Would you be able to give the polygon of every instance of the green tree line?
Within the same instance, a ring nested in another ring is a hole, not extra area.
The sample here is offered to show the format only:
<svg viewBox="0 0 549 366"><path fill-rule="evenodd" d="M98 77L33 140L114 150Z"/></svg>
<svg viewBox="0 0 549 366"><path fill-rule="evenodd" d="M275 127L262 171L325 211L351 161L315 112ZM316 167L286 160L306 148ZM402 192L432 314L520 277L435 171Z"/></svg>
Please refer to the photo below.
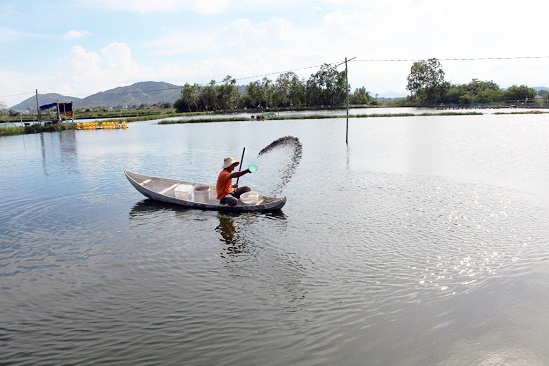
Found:
<svg viewBox="0 0 549 366"><path fill-rule="evenodd" d="M173 105L177 113L213 111L231 112L237 110L338 108L346 105L346 78L345 71L339 71L331 64L325 64L307 79L300 78L293 72L283 73L274 81L266 77L249 83L241 92L234 78L228 75L219 84L214 80L205 85L185 83L180 96ZM413 62L408 78L406 89L412 92L410 96L390 103L391 106L413 105L431 107L442 105L457 105L461 106L495 104L512 104L525 103L533 105L535 100L549 105L549 93L543 90L539 92L524 85L514 85L504 90L494 82L475 79L466 84L453 84L445 80L445 73L440 63L436 58ZM349 86L349 104L354 105L379 104L364 87L357 88L352 92ZM17 111L9 111L10 117L17 117ZM0 108L3 112L6 106L0 101Z"/></svg>
<svg viewBox="0 0 549 366"><path fill-rule="evenodd" d="M533 103L538 95L541 97L544 103L549 103L549 94L542 91L539 94L536 90L525 85L514 85L504 90L492 81L482 81L475 79L466 84L455 84L445 81L445 73L440 63L435 57L431 59L424 60L413 63L410 74L407 78L408 83L406 88L412 93L409 99L411 103L420 106L436 106L441 104L456 105L501 104Z"/></svg>
<svg viewBox="0 0 549 366"><path fill-rule="evenodd" d="M275 81L265 77L257 81L253 81L246 85L244 91L240 93L235 79L227 75L220 84L213 80L208 85L192 84L186 83L183 87L180 98L175 101L174 106L178 112L229 111L246 109L257 110L290 108L294 109L319 107L330 108L343 107L346 103L346 78L345 71L339 71L333 66L329 64L323 64L320 69L306 80L298 77L294 72L281 73ZM349 95L349 103L356 105L364 105L373 102L370 93L362 86Z"/></svg>
<svg viewBox="0 0 549 366"><path fill-rule="evenodd" d="M207 85L185 83L180 97L174 104L177 112L230 111L247 109L256 110L271 109L334 108L343 107L346 103L346 78L345 71L339 71L331 64L325 64L305 81L292 72L283 73L274 81L267 78L250 82L241 94L233 77L227 76L219 85L214 79ZM453 84L445 80L445 73L436 57L431 59L414 62L407 80L407 89L411 92L410 96L399 101L395 105L412 105L430 107L442 105L455 105L464 106L494 104L532 104L540 96L539 102L549 103L549 93L539 92L524 85L514 85L504 90L494 82L475 79L466 84ZM349 102L353 105L377 104L365 87L360 87L349 93Z"/></svg>

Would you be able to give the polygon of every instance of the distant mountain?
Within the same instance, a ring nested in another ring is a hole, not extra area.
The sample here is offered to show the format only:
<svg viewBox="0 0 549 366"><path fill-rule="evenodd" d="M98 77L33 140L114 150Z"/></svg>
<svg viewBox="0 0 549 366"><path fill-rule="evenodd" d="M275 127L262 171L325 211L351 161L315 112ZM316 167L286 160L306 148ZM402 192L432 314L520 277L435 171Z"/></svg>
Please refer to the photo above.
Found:
<svg viewBox="0 0 549 366"><path fill-rule="evenodd" d="M38 95L40 105L58 102L68 102L73 101L73 108L76 109L100 107L114 107L118 108L136 106L143 104L153 105L159 103L174 103L180 96L182 87L163 82L149 82L140 82L124 87L119 87L94 94L84 98L80 98L51 93ZM29 109L36 109L36 97L32 97L16 105L9 108L10 109L21 111Z"/></svg>
<svg viewBox="0 0 549 366"><path fill-rule="evenodd" d="M180 97L182 88L183 87L163 82L155 82L149 81L147 82L140 82L124 87L120 87L97 93L87 97L75 104L77 108L90 108L102 106L111 107L121 107L138 106L142 104L146 104L150 105L160 103L174 103Z"/></svg>
<svg viewBox="0 0 549 366"><path fill-rule="evenodd" d="M75 104L82 99L81 98L66 96L60 94L54 93L49 93L45 94L38 94L38 101L40 105L43 105L58 102L56 101L63 102L67 102L74 101L74 105ZM30 109L36 111L37 102L35 97L31 97L26 100L18 104L8 108L8 109L12 109L18 111L24 111Z"/></svg>
<svg viewBox="0 0 549 366"><path fill-rule="evenodd" d="M139 82L128 86L116 88L94 94L84 98L80 98L61 95L56 93L40 94L38 95L40 105L48 104L58 102L68 102L73 101L75 109L102 107L108 107L119 108L137 106L144 104L152 105L162 103L174 103L181 95L182 86L178 86L170 83L148 81L146 82ZM36 110L36 101L35 97L31 97L26 100L9 108L17 111L32 110ZM407 94L390 91L383 93L377 94L377 98L384 98L388 99L399 98L404 98ZM246 86L238 86L241 95L244 93ZM547 87L536 87L532 88L538 90L549 90Z"/></svg>
<svg viewBox="0 0 549 366"><path fill-rule="evenodd" d="M405 93L400 93L392 91L387 91L389 92L381 93L377 94L377 99L378 98L385 99L389 99L404 98L408 95ZM376 94L373 94L374 97Z"/></svg>

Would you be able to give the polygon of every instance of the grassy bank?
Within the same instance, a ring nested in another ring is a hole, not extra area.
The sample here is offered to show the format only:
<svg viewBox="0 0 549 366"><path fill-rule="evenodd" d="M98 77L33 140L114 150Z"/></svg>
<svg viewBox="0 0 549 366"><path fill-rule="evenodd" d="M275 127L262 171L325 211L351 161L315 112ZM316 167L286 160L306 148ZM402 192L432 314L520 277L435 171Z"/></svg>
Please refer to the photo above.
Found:
<svg viewBox="0 0 549 366"><path fill-rule="evenodd" d="M366 118L389 117L405 117L428 116L449 116L472 115L483 115L479 112L442 112L438 113L425 113L415 114L411 113L381 114L365 114L349 115L349 118ZM166 125L171 124L194 123L223 122L255 121L254 119L243 117L215 117L211 118L190 119L185 118L174 120L163 120L157 123L159 124ZM272 120L296 120L319 119L337 119L346 118L346 115L336 115L314 114L308 115L289 115L265 117L265 119Z"/></svg>
<svg viewBox="0 0 549 366"><path fill-rule="evenodd" d="M173 117L183 117L203 114L207 114L206 112L196 113L178 113L172 108L166 108L164 109L136 109L119 111L101 110L76 110L75 115L76 121L84 119L92 120L95 119L123 119L129 122L132 121L139 121L159 119ZM0 118L0 123L35 123L37 119L37 115L20 115L10 116L2 115ZM55 114L48 114L44 113L42 116L42 121L48 121L56 119Z"/></svg>
<svg viewBox="0 0 549 366"><path fill-rule="evenodd" d="M0 128L0 136L5 136L25 134L30 134L46 132L56 132L66 130L75 130L75 123L64 123L62 124L49 124L45 125L37 124L33 124L25 126L12 126L8 127Z"/></svg>
<svg viewBox="0 0 549 366"><path fill-rule="evenodd" d="M532 110L528 111L523 111L505 112L496 112L493 114L501 115L508 114L512 115L521 114L544 114L549 113L549 112L547 112L536 110Z"/></svg>
<svg viewBox="0 0 549 366"><path fill-rule="evenodd" d="M4 136L58 131L75 129L75 123L67 122L61 124L49 124L45 125L33 124L26 126L13 126L0 128L0 136ZM455 116L482 115L483 113L475 111L460 112L452 111L446 111L444 112L406 113L382 113L349 115L349 118L367 118L390 117L414 117L437 116ZM198 114L184 114L180 119L168 120L162 120L157 123L162 125L175 124L198 123L223 122L234 122L255 121L255 119L244 117L217 117L187 118ZM338 114L330 115L314 114L292 115L276 115L265 116L265 120L296 120L319 119L337 119L346 118L345 114ZM133 122L145 121L173 117L172 113L163 114L162 115L152 113L139 116L122 118L128 123ZM524 111L502 112L496 112L493 114L543 114L549 112L526 110ZM120 118L113 118L114 121Z"/></svg>
<svg viewBox="0 0 549 366"><path fill-rule="evenodd" d="M0 136L8 136L15 135L24 134L24 126L9 126L11 127L6 127L0 128Z"/></svg>

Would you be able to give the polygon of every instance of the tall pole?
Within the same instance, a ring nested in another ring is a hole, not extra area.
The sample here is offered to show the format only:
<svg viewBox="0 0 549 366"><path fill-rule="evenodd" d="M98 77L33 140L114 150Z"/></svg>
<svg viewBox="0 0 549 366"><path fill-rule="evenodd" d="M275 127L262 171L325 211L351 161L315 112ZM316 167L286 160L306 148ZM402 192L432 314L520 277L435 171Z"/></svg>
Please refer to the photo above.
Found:
<svg viewBox="0 0 549 366"><path fill-rule="evenodd" d="M346 86L346 143L348 146L348 132L349 114L349 96L348 77L347 58L346 56L345 59L345 66Z"/></svg>
<svg viewBox="0 0 549 366"><path fill-rule="evenodd" d="M244 146L242 153L242 155L240 161L239 168L239 172L240 172L242 168L243 160L245 152L245 148ZM239 178L239 177L237 177L236 183L238 186Z"/></svg>
<svg viewBox="0 0 549 366"><path fill-rule="evenodd" d="M36 90L36 98L37 114L38 122L41 123L41 115L39 107L38 94L37 88Z"/></svg>

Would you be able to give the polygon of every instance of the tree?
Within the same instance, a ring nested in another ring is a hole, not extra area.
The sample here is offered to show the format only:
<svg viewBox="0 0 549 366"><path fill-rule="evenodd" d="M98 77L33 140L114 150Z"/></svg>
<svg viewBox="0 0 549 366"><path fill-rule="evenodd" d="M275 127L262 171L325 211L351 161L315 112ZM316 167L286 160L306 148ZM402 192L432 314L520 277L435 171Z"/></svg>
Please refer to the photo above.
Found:
<svg viewBox="0 0 549 366"><path fill-rule="evenodd" d="M180 98L175 101L174 106L178 113L186 112L199 111L199 106L200 96L202 89L201 85L195 84L191 86L188 82L183 87Z"/></svg>
<svg viewBox="0 0 549 366"><path fill-rule="evenodd" d="M273 92L273 102L274 106L279 107L286 107L290 104L291 82L291 77L296 75L292 72L288 72L283 74L279 75L274 85Z"/></svg>
<svg viewBox="0 0 549 366"><path fill-rule="evenodd" d="M307 82L306 86L308 105L311 106L325 105L332 106L340 106L345 102L346 96L346 84L345 71L338 72L337 69L329 64L324 64L317 73L311 75Z"/></svg>
<svg viewBox="0 0 549 366"><path fill-rule="evenodd" d="M217 88L217 104L221 110L227 110L232 111L237 107L239 97L240 97L238 89L236 85L236 80L228 75L223 79L223 84Z"/></svg>
<svg viewBox="0 0 549 366"><path fill-rule="evenodd" d="M222 84L218 86L214 79L208 85L203 85L186 83L182 88L180 96L173 105L177 112L208 111L222 110L227 111L233 111L236 107L256 109L269 108L301 108L307 106L342 106L346 99L346 88L345 71L339 71L334 67L326 63L306 81L299 78L293 71L280 74L275 83L266 77L260 80L251 82L247 85L242 96L241 96L235 79L228 75L223 80ZM367 104L371 98L370 94L363 87L355 90L353 104Z"/></svg>
<svg viewBox="0 0 549 366"><path fill-rule="evenodd" d="M183 87L181 92L181 96L174 102L174 107L178 113L187 112L198 111L198 103L200 91L200 86L195 83L192 87L189 83L185 83Z"/></svg>
<svg viewBox="0 0 549 366"><path fill-rule="evenodd" d="M262 89L260 83L257 81L253 81L248 84L246 88L243 96L241 99L241 105L246 108L251 108L253 109L261 107L262 93Z"/></svg>
<svg viewBox="0 0 549 366"><path fill-rule="evenodd" d="M274 106L279 107L300 106L304 104L304 100L305 82L299 79L297 75L293 72L287 72L279 76L273 86L273 99L272 101Z"/></svg>
<svg viewBox="0 0 549 366"><path fill-rule="evenodd" d="M447 86L445 86L446 92L443 99L443 103L456 104L463 104L467 105L472 104L483 104L496 102L500 102L503 98L503 93L497 84L492 81L480 81L477 79L473 79L469 84L459 84L453 85L445 82Z"/></svg>
<svg viewBox="0 0 549 366"><path fill-rule="evenodd" d="M535 89L527 87L526 85L521 85L519 86L513 85L503 92L505 101L529 101L527 100L533 101L537 94L537 92Z"/></svg>
<svg viewBox="0 0 549 366"><path fill-rule="evenodd" d="M444 78L445 74L439 61L435 58L431 58L431 59L414 62L411 68L411 72L407 78L408 83L406 89L412 93L412 97L418 104L425 105L432 105L438 103L443 97L444 87Z"/></svg>
<svg viewBox="0 0 549 366"><path fill-rule="evenodd" d="M274 94L275 87L270 79L265 77L260 81L254 81L249 83L241 100L241 104L243 107L255 109L266 108L273 106Z"/></svg>
<svg viewBox="0 0 549 366"><path fill-rule="evenodd" d="M203 105L205 110L213 111L217 110L218 104L218 100L217 96L218 92L215 80L211 80L207 86L203 88L200 95L200 99Z"/></svg>
<svg viewBox="0 0 549 366"><path fill-rule="evenodd" d="M264 77L261 81L260 86L262 95L261 104L263 107L268 108L273 105L274 93L274 85L271 80L266 77Z"/></svg>
<svg viewBox="0 0 549 366"><path fill-rule="evenodd" d="M351 104L357 105L361 105L368 104L371 98L371 96L369 92L363 87L359 88L357 88L351 96L350 94L349 100Z"/></svg>

